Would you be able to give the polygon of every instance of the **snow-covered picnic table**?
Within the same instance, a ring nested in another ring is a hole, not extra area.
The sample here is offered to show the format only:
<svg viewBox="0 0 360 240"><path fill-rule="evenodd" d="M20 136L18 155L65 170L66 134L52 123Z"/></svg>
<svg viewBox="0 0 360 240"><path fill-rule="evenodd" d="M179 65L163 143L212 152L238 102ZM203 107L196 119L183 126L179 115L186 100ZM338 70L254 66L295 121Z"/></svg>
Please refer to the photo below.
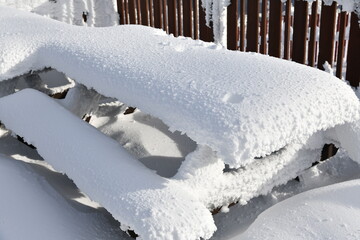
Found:
<svg viewBox="0 0 360 240"><path fill-rule="evenodd" d="M34 90L25 90L0 99L0 120L10 129L30 143L36 146L40 154L59 171L66 173L83 191L106 208L121 222L123 229L131 228L144 239L189 239L210 238L216 229L209 210L238 201L243 204L254 197L268 192L275 186L283 183L296 176L320 157L320 151L324 143L334 143L347 149L355 161L359 159L359 147L352 144L358 141L358 126L354 123L359 120L359 102L352 89L343 82L327 73L295 63L258 54L234 52L223 49L217 45L182 37L176 38L166 35L163 31L142 26L121 26L109 28L85 28L71 26L42 17L8 8L0 8L0 79L5 85L7 80L29 72L51 67L103 95L114 98L159 118L173 131L178 130L192 138L198 145L197 150L188 156L173 179L162 178L141 165L118 144L77 118L57 102Z"/></svg>

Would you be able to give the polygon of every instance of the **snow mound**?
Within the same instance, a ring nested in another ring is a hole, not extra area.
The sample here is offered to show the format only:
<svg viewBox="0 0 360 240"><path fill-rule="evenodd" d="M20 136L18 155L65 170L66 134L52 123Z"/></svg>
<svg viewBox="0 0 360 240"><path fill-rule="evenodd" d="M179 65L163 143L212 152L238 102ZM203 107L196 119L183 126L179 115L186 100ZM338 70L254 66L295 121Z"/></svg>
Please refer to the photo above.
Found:
<svg viewBox="0 0 360 240"><path fill-rule="evenodd" d="M315 132L327 129L346 122L351 122L359 118L359 102L352 90L344 82L322 71L292 62L257 54L230 51L223 49L217 49L216 45L182 37L176 38L167 35L162 30L141 26L122 26L107 28L82 28L65 24L32 14L8 8L0 8L0 80L5 80L29 71L50 67L57 69L82 84L95 89L101 94L118 99L128 105L138 107L143 111L159 118L174 130L182 131L199 144L210 146L224 162L235 168L245 165L253 161L255 157L263 157L284 147L289 143L302 144Z"/></svg>
<svg viewBox="0 0 360 240"><path fill-rule="evenodd" d="M274 239L278 240L293 239L305 239L309 240L326 239L344 239L353 240L360 239L360 229L358 219L360 219L360 203L358 200L360 197L360 179L347 182L341 183L309 191L298 195L279 203L260 214L258 218L243 235L232 239Z"/></svg>
<svg viewBox="0 0 360 240"><path fill-rule="evenodd" d="M208 240L216 229L210 211L195 197L187 192L179 183L160 177L148 169L133 157L114 140L106 136L71 113L53 99L35 90L27 89L0 99L0 118L7 128L24 137L24 140L36 146L40 155L58 171L67 174L76 184L85 193L93 200L100 203L104 207L122 224L122 229L127 230L129 226L144 239L179 239L183 240L204 238Z"/></svg>

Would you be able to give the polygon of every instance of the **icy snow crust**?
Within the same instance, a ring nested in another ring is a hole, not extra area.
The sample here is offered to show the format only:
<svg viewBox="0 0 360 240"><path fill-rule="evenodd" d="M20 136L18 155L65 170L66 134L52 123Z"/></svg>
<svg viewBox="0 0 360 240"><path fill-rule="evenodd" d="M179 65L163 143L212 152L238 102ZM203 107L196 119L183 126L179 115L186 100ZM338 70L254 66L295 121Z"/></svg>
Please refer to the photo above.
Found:
<svg viewBox="0 0 360 240"><path fill-rule="evenodd" d="M88 194L90 198L102 204L116 219L120 221L124 231L129 226L144 239L179 239L184 240L204 238L210 238L216 228L210 212L203 203L197 200L196 195L192 195L182 187L180 183L160 177L148 169L132 156L114 140L106 136L74 115L51 98L35 90L28 89L0 99L0 120L10 129L21 136L28 142L36 146L40 155L58 171L65 173L72 179L81 190Z"/></svg>
<svg viewBox="0 0 360 240"><path fill-rule="evenodd" d="M93 87L101 94L117 98L129 105L135 106L161 119L174 130L180 130L200 144L210 146L230 167L239 167L253 161L254 157L264 156L283 147L289 143L303 143L309 136L318 131L359 118L359 102L350 88L336 78L321 71L291 62L256 54L235 52L219 49L215 45L180 37L167 36L163 31L141 26L122 26L110 28L86 28L71 26L28 13L22 12L8 8L0 8L0 79L5 80L32 70L53 67L88 87Z"/></svg>

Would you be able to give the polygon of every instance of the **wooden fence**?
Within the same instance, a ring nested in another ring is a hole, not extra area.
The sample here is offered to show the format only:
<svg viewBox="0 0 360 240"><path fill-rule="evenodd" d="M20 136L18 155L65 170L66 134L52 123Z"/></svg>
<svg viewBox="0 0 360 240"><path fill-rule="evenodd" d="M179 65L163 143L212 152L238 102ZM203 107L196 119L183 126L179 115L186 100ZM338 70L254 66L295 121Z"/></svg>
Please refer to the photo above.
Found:
<svg viewBox="0 0 360 240"><path fill-rule="evenodd" d="M318 0L314 1L310 7L308 1L298 0L288 0L284 3L280 0L232 0L227 10L227 47L231 50L258 52L276 57L292 60L296 62L323 69L323 65L326 61L333 66L336 66L336 76L340 78L344 75L342 70L346 69L346 78L352 86L358 86L360 81L360 30L358 16L354 13L339 12L339 7L335 2L330 6L321 5L319 10ZM212 29L205 25L205 13L201 6L200 0L117 0L117 5L120 18L120 24L140 24L160 28L176 36L180 35L206 41L213 41Z"/></svg>

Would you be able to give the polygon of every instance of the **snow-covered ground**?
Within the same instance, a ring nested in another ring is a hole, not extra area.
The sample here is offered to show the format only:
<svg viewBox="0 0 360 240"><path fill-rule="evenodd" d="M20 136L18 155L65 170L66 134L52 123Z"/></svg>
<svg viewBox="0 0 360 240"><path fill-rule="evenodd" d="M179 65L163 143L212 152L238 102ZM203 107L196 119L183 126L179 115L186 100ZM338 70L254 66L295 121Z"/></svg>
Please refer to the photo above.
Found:
<svg viewBox="0 0 360 240"><path fill-rule="evenodd" d="M225 239L269 238L278 239L321 239L333 234L338 238L356 239L360 231L355 223L359 216L357 201L359 182L355 181L320 190L321 186L358 178L360 154L359 102L352 89L343 82L326 73L293 63L255 54L229 52L215 45L183 38L174 38L161 31L139 26L128 26L100 29L78 28L8 8L0 8L0 94L1 146L1 188L5 193L4 204L0 204L0 239L42 239L55 234L66 239L127 239L119 228L125 231L132 229L144 239ZM338 154L330 160L311 168L311 164L319 159L321 147L330 142L340 147ZM29 75L28 70L41 70L45 67L53 67L73 78L76 82L53 71ZM45 95L60 92L71 87L65 99L56 101ZM40 231L26 219L35 212L39 219ZM17 134L38 148L31 149L13 138ZM312 188L320 188L273 206L278 202ZM14 230L15 220L25 231L20 233ZM128 114L129 107L118 100L139 108ZM209 211L221 208L219 213L213 219ZM24 202L24 195L29 197L30 209ZM79 118L90 118L91 127ZM342 215L335 207L345 209L346 216ZM38 89L44 93L33 90L20 90L27 87ZM240 202L229 209L228 204ZM320 220L318 224L311 224L314 219ZM319 213L321 207L329 209ZM294 219L294 225L287 224Z"/></svg>
<svg viewBox="0 0 360 240"><path fill-rule="evenodd" d="M360 180L355 180L310 191L299 195L280 203L260 214L256 220L249 228L244 235L240 239L302 239L350 239L360 239L360 227L359 223L360 215L359 207L360 205L358 200L360 196Z"/></svg>

